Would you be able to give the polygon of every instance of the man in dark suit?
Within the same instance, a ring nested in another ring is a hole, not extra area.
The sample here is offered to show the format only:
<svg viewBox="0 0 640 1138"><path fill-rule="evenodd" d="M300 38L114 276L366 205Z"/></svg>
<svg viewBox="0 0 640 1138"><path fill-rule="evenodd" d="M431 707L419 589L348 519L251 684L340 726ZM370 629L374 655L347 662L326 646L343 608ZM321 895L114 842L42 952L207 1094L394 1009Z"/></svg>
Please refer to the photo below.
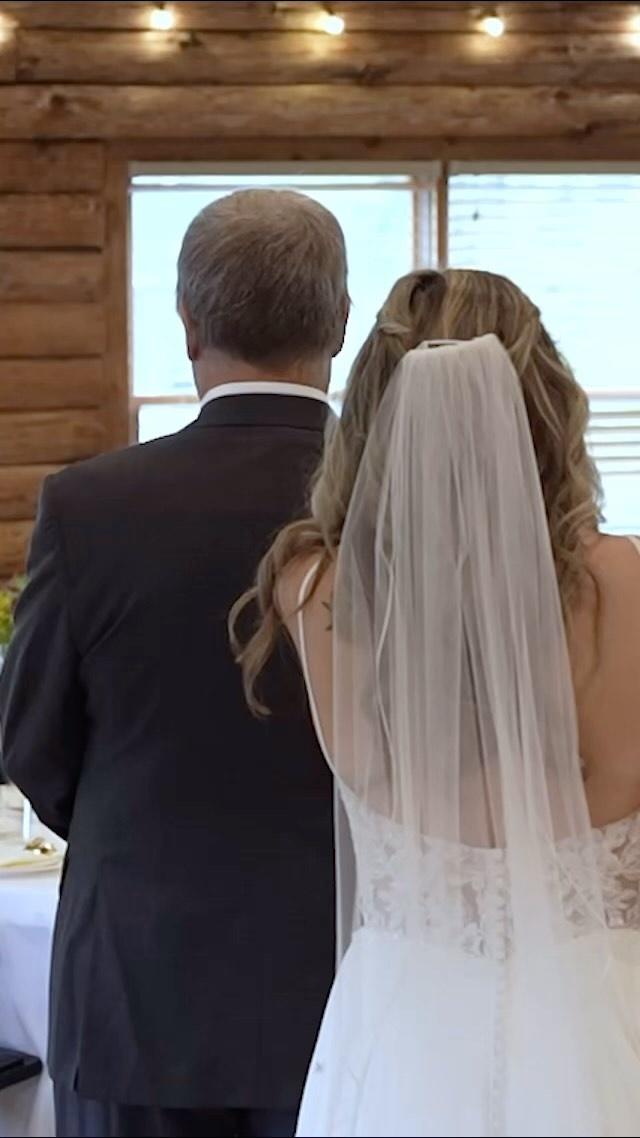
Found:
<svg viewBox="0 0 640 1138"><path fill-rule="evenodd" d="M333 970L332 786L309 721L298 673L285 646L269 680L277 711L264 723L250 717L228 646L226 622L230 605L248 585L273 532L303 508L308 478L321 452L331 360L341 347L348 308L344 242L338 223L323 207L298 194L264 190L232 195L204 209L187 230L178 266L178 301L203 410L196 422L179 434L84 463L45 482L30 555L29 583L18 608L15 637L1 676L0 705L6 769L46 824L68 841L52 963L50 1054L59 1135L288 1135L294 1131L296 1110Z"/></svg>

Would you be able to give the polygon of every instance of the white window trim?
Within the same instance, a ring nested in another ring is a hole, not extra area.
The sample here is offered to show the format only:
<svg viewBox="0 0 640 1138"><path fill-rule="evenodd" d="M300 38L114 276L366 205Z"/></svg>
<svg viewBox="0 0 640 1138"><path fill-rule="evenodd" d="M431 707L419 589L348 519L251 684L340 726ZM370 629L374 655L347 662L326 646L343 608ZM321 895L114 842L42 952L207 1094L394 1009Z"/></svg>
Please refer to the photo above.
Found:
<svg viewBox="0 0 640 1138"><path fill-rule="evenodd" d="M129 194L173 192L203 187L188 181L188 177L227 176L237 179L224 187L229 193L252 185L243 176L267 175L280 176L292 175L292 179L315 176L347 177L360 175L379 178L366 186L335 182L330 185L321 182L305 184L304 188L310 190L329 189L350 190L383 188L407 191L407 183L391 182L384 174L407 177L412 180L414 196L414 266L439 263L442 246L437 224L437 209L439 182L442 172L442 164L438 162L304 162L165 163L133 162L129 164ZM198 404L196 394L145 396L134 394L132 373L129 391L130 436L133 442L139 437L139 412L142 407ZM133 179L137 177L153 178L172 175L181 178L181 186L147 183L134 185Z"/></svg>
<svg viewBox="0 0 640 1138"><path fill-rule="evenodd" d="M444 268L448 260L448 231L449 179L458 175L509 174L640 174L640 162L550 161L500 161L411 162L323 162L309 161L299 162L131 163L129 169L131 192L134 177L164 177L174 175L184 181L182 187L137 184L136 193L195 188L183 179L210 175L233 177L226 187L229 191L246 187L247 177L258 175L292 176L292 181L300 177L322 176L379 176L370 188L380 187L406 189L406 185L385 180L385 175L403 175L414 180L416 197L414 208L414 265L427 264ZM131 391L129 404L133 438L137 437L138 414L142 406L198 405L196 393L165 396L137 396ZM596 454L607 432L623 431L630 415L612 409L606 412L594 410L591 425L592 447ZM619 456L598 459L601 469L606 469L607 476L640 474L640 455L631 442L626 453L622 441ZM601 391L590 389L589 396L592 401L637 403L638 427L640 434L640 389ZM308 190L328 188L323 182L307 182ZM334 184L329 188L358 190L359 186Z"/></svg>

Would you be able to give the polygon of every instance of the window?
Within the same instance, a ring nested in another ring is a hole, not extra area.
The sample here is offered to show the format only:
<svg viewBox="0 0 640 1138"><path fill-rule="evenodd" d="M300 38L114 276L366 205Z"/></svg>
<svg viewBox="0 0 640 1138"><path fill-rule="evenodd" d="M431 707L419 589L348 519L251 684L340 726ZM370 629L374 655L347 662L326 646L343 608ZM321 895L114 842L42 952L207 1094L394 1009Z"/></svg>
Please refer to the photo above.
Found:
<svg viewBox="0 0 640 1138"><path fill-rule="evenodd" d="M194 215L208 203L234 190L249 186L281 186L301 190L320 201L336 215L345 232L349 262L349 287L354 301L344 349L334 365L332 391L337 396L344 385L352 357L373 323L381 301L397 276L431 260L432 183L427 173L373 173L336 174L208 175L134 175L131 196L133 312L133 372L132 415L135 422L135 437L142 441L179 429L197 415L197 405L181 325L175 310L175 277L177 257L184 232Z"/></svg>
<svg viewBox="0 0 640 1138"><path fill-rule="evenodd" d="M592 413L590 443L602 477L605 500L605 525L611 532L640 533L640 371L636 327L640 296L640 173L539 172L469 173L462 170L453 173L449 182L449 261L452 266L487 269L509 276L528 293L540 308L544 322L591 398Z"/></svg>
<svg viewBox="0 0 640 1138"><path fill-rule="evenodd" d="M327 171L321 164L311 172L298 168L269 173L250 170L208 174L145 172L132 177L133 337L132 419L140 441L178 429L197 415L197 404L174 298L175 268L180 242L190 220L206 203L237 188L256 185L287 186L313 195L336 214L346 234L354 305L345 347L335 364L332 388L337 403L351 362L393 280L415 266L436 264L436 245L447 250L451 266L489 269L512 277L540 307L544 321L591 397L590 443L604 483L606 528L614 532L640 532L640 377L635 322L640 293L640 172L590 169L503 168L455 166L446 180L438 177L438 166ZM435 234L433 223L436 214L448 231Z"/></svg>

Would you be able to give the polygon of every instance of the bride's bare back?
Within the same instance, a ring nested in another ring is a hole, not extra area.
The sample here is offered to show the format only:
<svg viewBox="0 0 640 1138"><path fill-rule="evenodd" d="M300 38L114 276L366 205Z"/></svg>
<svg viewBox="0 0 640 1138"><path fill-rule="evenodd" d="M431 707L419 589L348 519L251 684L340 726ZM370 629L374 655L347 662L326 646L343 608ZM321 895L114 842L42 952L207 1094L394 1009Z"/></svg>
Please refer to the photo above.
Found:
<svg viewBox="0 0 640 1138"><path fill-rule="evenodd" d="M577 706L581 756L584 762L588 803L594 825L601 826L632 814L640 808L640 550L627 538L600 536L587 549L587 565L590 575L569 627L568 636Z"/></svg>
<svg viewBox="0 0 640 1138"><path fill-rule="evenodd" d="M593 826L601 827L635 813L640 807L640 551L629 539L604 535L594 539L587 551L588 579L570 624L568 638L574 678L581 753L585 766L585 785ZM335 570L331 566L318 582L304 608L304 638L308 672L313 691L318 728L326 749L330 754L332 739L332 598ZM302 648L298 607L305 581L313 589L315 559L292 566L280 586L280 599L289 630L300 653Z"/></svg>

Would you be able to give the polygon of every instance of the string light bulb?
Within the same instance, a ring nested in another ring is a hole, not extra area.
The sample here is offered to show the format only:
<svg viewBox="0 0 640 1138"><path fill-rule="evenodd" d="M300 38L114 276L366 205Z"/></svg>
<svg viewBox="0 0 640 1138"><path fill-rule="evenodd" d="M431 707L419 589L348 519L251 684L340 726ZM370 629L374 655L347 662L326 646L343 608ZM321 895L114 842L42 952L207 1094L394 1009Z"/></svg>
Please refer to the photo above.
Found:
<svg viewBox="0 0 640 1138"><path fill-rule="evenodd" d="M481 28L487 35L493 38L499 38L505 33L505 21L495 12L489 12L481 19Z"/></svg>
<svg viewBox="0 0 640 1138"><path fill-rule="evenodd" d="M0 12L0 44L8 41L15 27L15 22L8 17L4 13Z"/></svg>
<svg viewBox="0 0 640 1138"><path fill-rule="evenodd" d="M173 11L163 3L159 3L153 6L150 15L150 24L152 29L156 31L169 31L175 26L175 17Z"/></svg>
<svg viewBox="0 0 640 1138"><path fill-rule="evenodd" d="M322 31L331 36L338 36L342 35L345 29L345 22L344 18L336 14L330 8L325 8L320 16L320 27Z"/></svg>

